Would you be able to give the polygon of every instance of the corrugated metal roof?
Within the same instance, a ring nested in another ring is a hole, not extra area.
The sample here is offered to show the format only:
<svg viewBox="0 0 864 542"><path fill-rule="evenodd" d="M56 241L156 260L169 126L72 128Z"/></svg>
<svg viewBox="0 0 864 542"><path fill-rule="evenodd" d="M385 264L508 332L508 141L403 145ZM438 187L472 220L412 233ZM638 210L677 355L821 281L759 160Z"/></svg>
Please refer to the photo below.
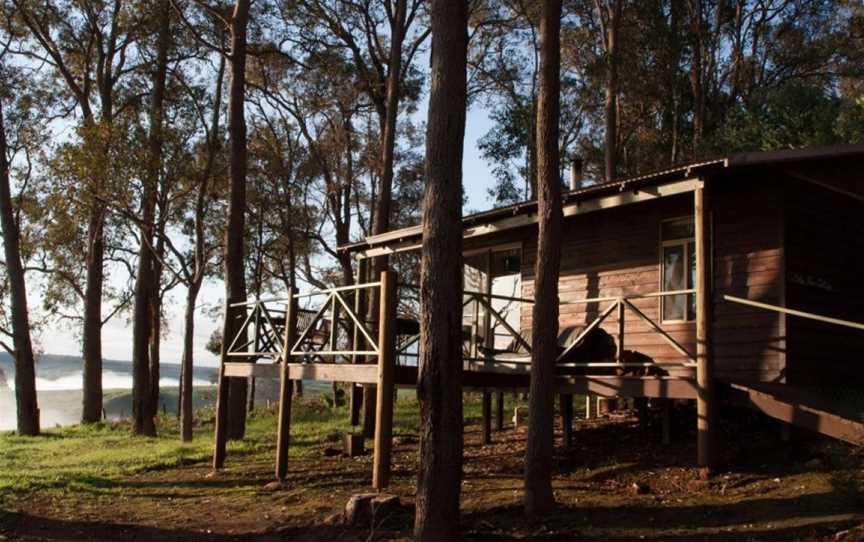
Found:
<svg viewBox="0 0 864 542"><path fill-rule="evenodd" d="M562 197L565 204L605 194L619 192L629 189L660 184L674 179L690 177L699 172L703 174L713 169L729 169L806 161L810 160L859 156L864 157L864 145L856 144L770 151L741 153L715 159L699 161L610 182L590 185L579 189L565 192ZM370 236L363 240L340 246L337 250L350 252L404 240L422 235L422 225L416 225L374 236ZM536 200L532 200L468 215L463 218L463 226L469 226L493 221L498 218L533 212L537 206Z"/></svg>

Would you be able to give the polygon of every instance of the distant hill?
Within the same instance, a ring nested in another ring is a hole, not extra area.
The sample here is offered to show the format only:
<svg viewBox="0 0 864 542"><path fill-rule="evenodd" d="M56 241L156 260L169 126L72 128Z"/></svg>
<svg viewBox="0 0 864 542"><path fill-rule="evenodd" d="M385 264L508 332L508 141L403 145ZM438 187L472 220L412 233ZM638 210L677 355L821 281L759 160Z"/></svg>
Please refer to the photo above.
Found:
<svg viewBox="0 0 864 542"><path fill-rule="evenodd" d="M44 354L38 357L36 366L37 388L46 390L77 389L81 388L82 360L79 356ZM130 361L103 360L103 389L131 389L132 365ZM0 352L0 388L6 388L14 379L15 371L13 358L7 352ZM160 380L166 385L178 385L180 374L180 365L175 363L162 363L160 369ZM206 385L215 383L218 375L216 367L194 367L193 376L196 385Z"/></svg>

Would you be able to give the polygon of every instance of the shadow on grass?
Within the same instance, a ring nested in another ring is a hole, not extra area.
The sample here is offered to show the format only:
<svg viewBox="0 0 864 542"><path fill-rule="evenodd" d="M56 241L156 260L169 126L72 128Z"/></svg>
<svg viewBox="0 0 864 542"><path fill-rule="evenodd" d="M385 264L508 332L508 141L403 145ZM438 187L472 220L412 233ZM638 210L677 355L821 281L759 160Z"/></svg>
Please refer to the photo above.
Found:
<svg viewBox="0 0 864 542"><path fill-rule="evenodd" d="M22 513L11 513L0 511L0 535L12 540L39 541L63 541L76 542L133 540L137 542L157 541L164 542L224 542L286 540L305 542L332 541L344 538L346 529L338 526L314 525L286 528L266 533L253 533L231 534L213 533L194 530L156 527L119 523L65 520L40 517Z"/></svg>

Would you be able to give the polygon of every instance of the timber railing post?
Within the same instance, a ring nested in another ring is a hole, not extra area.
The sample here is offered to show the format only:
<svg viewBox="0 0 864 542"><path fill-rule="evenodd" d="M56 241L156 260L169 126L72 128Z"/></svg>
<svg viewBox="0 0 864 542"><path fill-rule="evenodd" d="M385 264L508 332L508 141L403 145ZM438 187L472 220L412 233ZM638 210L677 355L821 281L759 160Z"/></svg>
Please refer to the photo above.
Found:
<svg viewBox="0 0 864 542"><path fill-rule="evenodd" d="M277 434L277 447L275 473L277 480L284 480L287 474L288 454L290 439L290 424L293 394L293 386L290 376L289 364L291 359L291 351L296 341L298 308L294 289L289 287L285 316L284 348L281 361L280 382L279 410Z"/></svg>
<svg viewBox="0 0 864 542"><path fill-rule="evenodd" d="M618 334L617 357L618 363L623 363L623 354L625 346L625 305L622 299L618 299Z"/></svg>
<svg viewBox="0 0 864 542"><path fill-rule="evenodd" d="M694 209L696 269L696 342L697 416L697 461L705 476L709 475L716 462L716 408L714 394L711 325L712 310L710 246L710 199L703 180L694 192Z"/></svg>
<svg viewBox="0 0 864 542"><path fill-rule="evenodd" d="M394 386L396 339L397 277L394 271L383 271L380 278L380 300L379 315L377 405L374 445L373 487L380 491L389 486L391 464Z"/></svg>

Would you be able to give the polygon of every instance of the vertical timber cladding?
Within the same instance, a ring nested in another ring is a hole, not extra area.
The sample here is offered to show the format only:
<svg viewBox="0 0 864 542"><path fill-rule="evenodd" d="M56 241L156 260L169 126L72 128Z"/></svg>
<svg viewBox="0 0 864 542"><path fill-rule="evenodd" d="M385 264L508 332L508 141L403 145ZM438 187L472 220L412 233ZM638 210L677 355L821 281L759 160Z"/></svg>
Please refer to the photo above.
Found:
<svg viewBox="0 0 864 542"><path fill-rule="evenodd" d="M817 314L858 322L864 322L864 211L864 202L816 184L791 179L787 182L786 199L787 302L789 307ZM790 383L802 385L830 385L859 386L864 383L860 366L864 356L864 332L791 316L787 320L789 353L788 378ZM854 187L853 176L858 189L864 191L864 184L860 180L860 169L850 169L844 171L831 171L829 179L822 171L819 179L842 186Z"/></svg>
<svg viewBox="0 0 864 542"><path fill-rule="evenodd" d="M660 251L660 226L664 220L693 217L693 198L691 193L565 218L560 279L560 326L588 326L611 302L576 303L584 299L654 293L661 290ZM628 310L625 315L625 348L642 352L660 362L682 363L687 359L677 352L634 313ZM524 243L522 261L523 297L533 298L534 270L536 255L536 239L532 238ZM690 352L695 352L695 321L662 322L662 328ZM660 301L657 297L632 300L635 306L654 322L660 323ZM617 313L613 312L601 326L617 339L618 325ZM522 306L522 329L531 329L531 306ZM672 375L693 376L692 369L671 370Z"/></svg>

